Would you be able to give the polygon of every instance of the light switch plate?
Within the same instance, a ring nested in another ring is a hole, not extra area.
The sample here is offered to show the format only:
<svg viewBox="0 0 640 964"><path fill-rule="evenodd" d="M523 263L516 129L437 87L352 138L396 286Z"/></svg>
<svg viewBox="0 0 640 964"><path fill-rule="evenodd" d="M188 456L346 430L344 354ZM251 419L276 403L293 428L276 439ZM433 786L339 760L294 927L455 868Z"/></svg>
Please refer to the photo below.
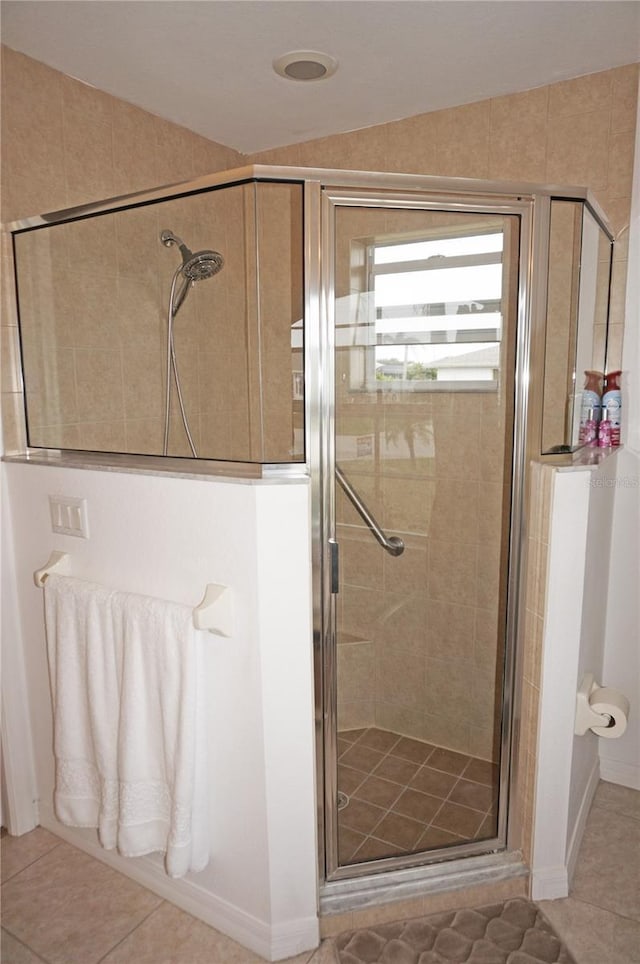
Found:
<svg viewBox="0 0 640 964"><path fill-rule="evenodd" d="M86 499L66 496L50 495L49 498L52 532L84 538L89 538L89 531L87 507Z"/></svg>

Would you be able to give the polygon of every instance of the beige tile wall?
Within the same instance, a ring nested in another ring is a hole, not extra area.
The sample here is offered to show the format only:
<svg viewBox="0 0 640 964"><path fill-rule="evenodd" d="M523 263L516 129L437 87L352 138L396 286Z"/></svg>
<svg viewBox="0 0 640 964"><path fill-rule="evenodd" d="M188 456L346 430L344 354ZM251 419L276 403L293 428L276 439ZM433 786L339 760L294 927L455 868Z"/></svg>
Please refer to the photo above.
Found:
<svg viewBox="0 0 640 964"><path fill-rule="evenodd" d="M301 431L297 432L298 452L294 453L291 395L291 324L302 317L301 192L285 185L260 185L261 216L256 219L254 188L238 187L27 233L17 238L30 435L31 445L162 454L166 358L166 308L172 274L180 262L179 251L161 246L158 232L166 227L181 235L192 249L213 248L224 252L225 268L217 277L195 285L175 321L175 339L181 382L193 440L200 456L221 459L282 461L301 453ZM6 49L3 53L3 216L4 221L150 187L244 164L242 156ZM7 451L21 450L24 441L15 419L20 407L16 320L8 310L3 315L4 397ZM190 455L173 387L169 455ZM259 279L252 264L258 243L265 262L259 301L251 291ZM41 158L43 135L53 143L46 164ZM12 277L7 257L3 262L5 282Z"/></svg>
<svg viewBox="0 0 640 964"><path fill-rule="evenodd" d="M204 138L66 76L9 48L2 47L2 170L1 217L4 222L187 179L218 170L241 166L245 161L238 152ZM61 381L56 404L62 418L64 445L120 449L124 440L147 452L156 443L160 432L157 415L147 416L140 407L128 421L123 417L160 388L157 382L141 382L140 373L149 371L149 325L154 326L158 316L150 317L149 304L160 300L147 266L141 281L139 258L132 258L128 267L118 255L135 253L136 238L131 236L129 250L111 223L112 239L101 237L106 226L76 234L80 244L87 241L97 269L84 285L76 285L76 305L59 305L55 350L57 369L66 376ZM5 236L2 253L3 424L5 452L23 451L18 344L12 293L11 252ZM118 275L120 298L136 307L138 322L127 337L126 367L115 372L121 391L102 398L100 389L107 371L121 362L120 341L115 345L106 341L106 326L95 325L96 306L104 301L103 280ZM81 378L75 385L70 376L75 352L84 353ZM78 344L65 341L63 318L69 335L70 325L81 334ZM82 426L72 418L86 398L88 408ZM77 251L65 249L59 256L72 260ZM162 254L171 255L158 244L157 265ZM159 355L160 342L153 342L152 353ZM51 253L47 251L44 265L50 264ZM82 262L90 269L86 250Z"/></svg>

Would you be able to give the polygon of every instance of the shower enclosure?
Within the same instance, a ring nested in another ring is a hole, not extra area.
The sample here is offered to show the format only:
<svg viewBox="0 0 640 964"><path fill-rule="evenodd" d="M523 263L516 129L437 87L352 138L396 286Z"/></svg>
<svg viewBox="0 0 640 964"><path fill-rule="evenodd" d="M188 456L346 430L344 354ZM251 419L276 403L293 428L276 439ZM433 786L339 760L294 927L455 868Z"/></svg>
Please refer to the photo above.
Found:
<svg viewBox="0 0 640 964"><path fill-rule="evenodd" d="M611 243L603 218L586 192L419 176L257 166L13 225L29 458L206 474L310 476L320 871L325 906L346 882L387 881L437 865L455 870L461 858L518 851L520 833L514 810L525 764L518 754L519 644L524 632L523 591L528 458L575 449L582 366L604 370ZM158 242L159 238L182 253L182 266ZM174 414L163 426L166 401Z"/></svg>

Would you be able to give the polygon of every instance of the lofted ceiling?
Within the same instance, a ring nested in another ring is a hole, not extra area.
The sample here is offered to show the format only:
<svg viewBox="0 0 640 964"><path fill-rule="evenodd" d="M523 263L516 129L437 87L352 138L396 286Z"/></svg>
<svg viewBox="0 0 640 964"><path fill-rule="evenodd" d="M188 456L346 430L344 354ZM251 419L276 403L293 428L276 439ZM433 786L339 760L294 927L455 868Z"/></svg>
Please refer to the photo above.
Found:
<svg viewBox="0 0 640 964"><path fill-rule="evenodd" d="M544 85L640 60L640 0L386 0L3 0L0 6L1 42L65 73L227 146L249 153ZM338 59L338 71L327 79L309 82L291 81L276 75L271 63L291 50L322 51Z"/></svg>

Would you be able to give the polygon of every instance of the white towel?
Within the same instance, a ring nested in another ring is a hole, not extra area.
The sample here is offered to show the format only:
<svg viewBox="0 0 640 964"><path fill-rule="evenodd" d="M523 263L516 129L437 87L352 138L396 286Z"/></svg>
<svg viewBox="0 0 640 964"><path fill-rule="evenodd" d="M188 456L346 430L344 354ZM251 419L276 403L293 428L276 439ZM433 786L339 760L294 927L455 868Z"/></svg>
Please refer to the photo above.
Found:
<svg viewBox="0 0 640 964"><path fill-rule="evenodd" d="M194 630L191 608L165 601L117 591L51 573L45 583L45 608L54 711L54 739L56 762L55 810L59 819L70 826L97 826L102 845L131 857L158 851L166 853L166 872L175 877L204 869L209 857L205 715L203 683L204 633Z"/></svg>

